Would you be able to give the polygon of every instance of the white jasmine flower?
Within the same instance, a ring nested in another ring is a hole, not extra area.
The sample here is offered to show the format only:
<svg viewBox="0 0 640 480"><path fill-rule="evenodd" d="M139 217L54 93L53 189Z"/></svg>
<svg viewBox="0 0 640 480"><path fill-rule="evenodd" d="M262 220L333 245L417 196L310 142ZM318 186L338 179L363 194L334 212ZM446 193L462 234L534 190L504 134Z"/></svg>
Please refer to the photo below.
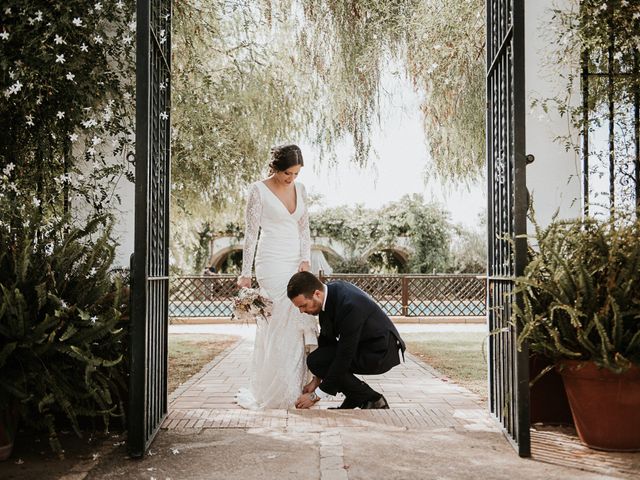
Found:
<svg viewBox="0 0 640 480"><path fill-rule="evenodd" d="M97 316L92 316L90 319L91 323L95 324L98 318ZM95 461L95 458L94 459Z"/></svg>
<svg viewBox="0 0 640 480"><path fill-rule="evenodd" d="M96 268L94 267L92 267L90 271L88 273L88 277L94 277L97 272Z"/></svg>
<svg viewBox="0 0 640 480"><path fill-rule="evenodd" d="M120 0L115 4L116 8L121 9L124 7L124 3Z"/></svg>
<svg viewBox="0 0 640 480"><path fill-rule="evenodd" d="M133 40L131 36L127 35L123 37L123 42L126 44L130 44L132 41Z"/></svg>
<svg viewBox="0 0 640 480"><path fill-rule="evenodd" d="M72 22L75 26L80 27L82 26L82 19L78 17L77 17L73 19Z"/></svg>
<svg viewBox="0 0 640 480"><path fill-rule="evenodd" d="M21 82L17 81L17 82L12 85L12 86L5 90L4 94L6 98L10 97L11 95L15 94L21 90L22 86Z"/></svg>
<svg viewBox="0 0 640 480"><path fill-rule="evenodd" d="M74 73L68 72L66 76L66 80L67 78L68 80L73 81L75 77Z"/></svg>
<svg viewBox="0 0 640 480"><path fill-rule="evenodd" d="M38 198L34 197L33 196L32 203L35 207L39 207L41 205L41 201Z"/></svg>
<svg viewBox="0 0 640 480"><path fill-rule="evenodd" d="M15 167L14 163L10 162L12 163L7 164L3 170L3 172L5 175L9 175L14 169Z"/></svg>
<svg viewBox="0 0 640 480"><path fill-rule="evenodd" d="M600 8L600 10L605 11L607 10L607 4L605 3L603 3Z"/></svg>
<svg viewBox="0 0 640 480"><path fill-rule="evenodd" d="M96 44L102 44L103 42L103 37L99 35L95 35L93 38Z"/></svg>
<svg viewBox="0 0 640 480"><path fill-rule="evenodd" d="M85 128L89 128L97 125L97 123L95 119L92 118L88 120L82 122L82 124Z"/></svg>
<svg viewBox="0 0 640 480"><path fill-rule="evenodd" d="M87 148L87 153L92 156L96 154L96 152L95 148L91 147L88 150Z"/></svg>
<svg viewBox="0 0 640 480"><path fill-rule="evenodd" d="M98 145L103 142L102 141L99 137L95 136L92 139L92 143L94 146Z"/></svg>
<svg viewBox="0 0 640 480"><path fill-rule="evenodd" d="M130 31L135 31L136 29L136 22L134 21L130 22L128 24Z"/></svg>
<svg viewBox="0 0 640 480"><path fill-rule="evenodd" d="M163 111L160 115L160 117L162 120L166 120L168 119L168 115L167 113Z"/></svg>
<svg viewBox="0 0 640 480"><path fill-rule="evenodd" d="M131 99L132 95L128 92L125 92L123 95L124 98L128 100Z"/></svg>
<svg viewBox="0 0 640 480"><path fill-rule="evenodd" d="M59 45L64 43L64 42L63 38L59 35L56 34L54 38L54 43Z"/></svg>
<svg viewBox="0 0 640 480"><path fill-rule="evenodd" d="M40 95L39 94L36 98L36 104L39 105L42 103L42 96Z"/></svg>
<svg viewBox="0 0 640 480"><path fill-rule="evenodd" d="M80 50L83 52L88 52L88 46L84 43L82 43L81 47L80 45Z"/></svg>
<svg viewBox="0 0 640 480"><path fill-rule="evenodd" d="M63 64L66 60L65 59L64 54L59 54L61 55L56 55L56 58L55 63L59 63Z"/></svg>
<svg viewBox="0 0 640 480"><path fill-rule="evenodd" d="M102 10L102 4L99 2L95 4L94 7L95 10L98 11Z"/></svg>
<svg viewBox="0 0 640 480"><path fill-rule="evenodd" d="M10 15L12 12L10 7L6 7L4 11L5 15Z"/></svg>
<svg viewBox="0 0 640 480"><path fill-rule="evenodd" d="M4 40L8 40L9 38L9 33L5 31L4 30L1 34L0 32L0 39Z"/></svg>
<svg viewBox="0 0 640 480"><path fill-rule="evenodd" d="M41 11L39 9L36 13L36 18L35 16L34 20L39 22L42 21L42 15L43 15Z"/></svg>
<svg viewBox="0 0 640 480"><path fill-rule="evenodd" d="M26 124L29 126L34 126L33 118L32 115L27 115L26 118Z"/></svg>
<svg viewBox="0 0 640 480"><path fill-rule="evenodd" d="M69 140L70 138L71 142L73 142L77 141L78 137L78 135L74 133L73 134L69 134Z"/></svg>
<svg viewBox="0 0 640 480"><path fill-rule="evenodd" d="M60 119L64 118L65 114L65 112L63 111L58 111L56 115L58 119Z"/></svg>

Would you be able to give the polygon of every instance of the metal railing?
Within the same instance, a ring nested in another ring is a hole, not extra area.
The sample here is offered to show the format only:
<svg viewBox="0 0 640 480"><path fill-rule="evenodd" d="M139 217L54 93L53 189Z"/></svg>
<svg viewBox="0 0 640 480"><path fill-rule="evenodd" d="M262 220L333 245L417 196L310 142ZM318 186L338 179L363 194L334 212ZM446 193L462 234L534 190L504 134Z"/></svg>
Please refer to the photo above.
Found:
<svg viewBox="0 0 640 480"><path fill-rule="evenodd" d="M335 274L330 276L320 275L322 281L343 280L354 284L370 295L389 316L419 317L471 317L484 316L486 312L486 281L484 276L466 274L406 275L344 274ZM233 297L237 291L236 276L219 274L208 276L183 276L171 278L170 287L169 317L230 317L233 310Z"/></svg>

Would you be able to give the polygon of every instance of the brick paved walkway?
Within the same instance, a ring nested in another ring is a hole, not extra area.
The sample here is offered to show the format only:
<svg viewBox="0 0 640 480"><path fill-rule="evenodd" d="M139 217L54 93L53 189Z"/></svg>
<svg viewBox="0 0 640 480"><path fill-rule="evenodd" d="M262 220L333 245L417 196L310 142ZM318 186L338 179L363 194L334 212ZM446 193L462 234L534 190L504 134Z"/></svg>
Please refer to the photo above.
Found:
<svg viewBox="0 0 640 480"><path fill-rule="evenodd" d="M256 412L240 408L235 402L235 395L240 388L248 386L250 357L253 343L251 338L243 338L206 367L201 372L175 391L170 398L170 411L163 425L165 429L239 428L258 427L360 427L375 424L401 428L440 427L450 427L471 430L496 431L497 427L477 397L465 389L440 378L428 367L411 355L407 355L406 362L379 376L363 377L375 390L383 393L391 406L391 410L350 410L344 411L326 410L330 406L337 406L342 398L322 401L311 410L271 410Z"/></svg>

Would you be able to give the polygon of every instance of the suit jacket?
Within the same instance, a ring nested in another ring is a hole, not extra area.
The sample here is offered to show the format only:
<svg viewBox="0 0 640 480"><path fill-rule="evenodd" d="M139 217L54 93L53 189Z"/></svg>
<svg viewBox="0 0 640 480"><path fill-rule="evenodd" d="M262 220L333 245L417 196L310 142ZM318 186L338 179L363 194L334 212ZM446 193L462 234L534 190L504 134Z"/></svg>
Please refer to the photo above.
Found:
<svg viewBox="0 0 640 480"><path fill-rule="evenodd" d="M319 348L329 345L336 345L336 355L321 385L321 390L334 395L337 391L339 377L347 373L372 374L381 374L400 363L398 350L404 351L406 347L396 328L389 318L375 302L364 292L352 284L340 280L327 283L327 296L324 310L319 313L320 332L318 343Z"/></svg>

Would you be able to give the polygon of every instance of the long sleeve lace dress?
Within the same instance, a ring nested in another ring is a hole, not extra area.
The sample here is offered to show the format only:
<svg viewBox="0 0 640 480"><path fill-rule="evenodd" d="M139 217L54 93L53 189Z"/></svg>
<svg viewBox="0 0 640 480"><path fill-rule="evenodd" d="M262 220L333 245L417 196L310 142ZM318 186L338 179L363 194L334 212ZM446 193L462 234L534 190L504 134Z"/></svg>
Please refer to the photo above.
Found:
<svg viewBox="0 0 640 480"><path fill-rule="evenodd" d="M255 272L261 291L273 301L272 315L265 320L258 318L250 374L250 387L239 391L237 398L239 406L250 409L288 408L293 406L309 376L306 364L306 346L317 345L317 321L315 317L300 312L286 296L286 287L291 276L296 273L301 262L310 260L310 244L309 217L306 202L306 192L302 184L296 183L296 208L291 214L283 203L263 182L259 181L252 184L249 191L245 216L245 231L242 276L251 277L255 253Z"/></svg>

